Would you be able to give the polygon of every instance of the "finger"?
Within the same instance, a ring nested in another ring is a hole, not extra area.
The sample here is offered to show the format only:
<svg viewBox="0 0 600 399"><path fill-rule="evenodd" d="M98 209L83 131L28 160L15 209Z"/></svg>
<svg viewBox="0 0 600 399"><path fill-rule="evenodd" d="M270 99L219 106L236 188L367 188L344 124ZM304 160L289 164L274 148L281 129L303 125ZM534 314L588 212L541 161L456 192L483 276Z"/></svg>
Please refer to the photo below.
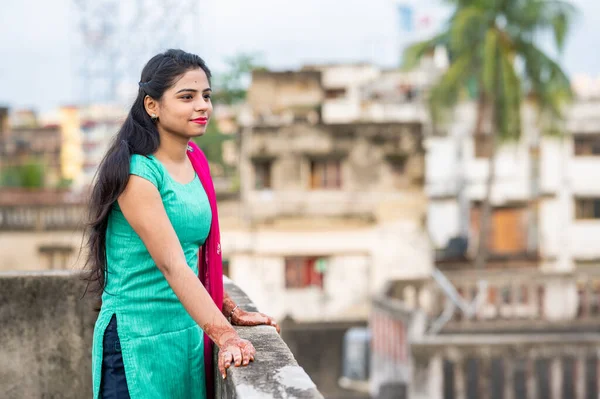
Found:
<svg viewBox="0 0 600 399"><path fill-rule="evenodd" d="M262 316L263 320L262 321L264 324L271 325L271 323L275 320L269 316L265 314L261 313L258 313Z"/></svg>
<svg viewBox="0 0 600 399"><path fill-rule="evenodd" d="M218 362L218 367L222 377L224 380L226 377L226 369L224 365L224 358L220 356Z"/></svg>
<svg viewBox="0 0 600 399"><path fill-rule="evenodd" d="M233 353L234 362L236 367L237 367L241 366L243 358L241 349L239 348L238 347Z"/></svg>
<svg viewBox="0 0 600 399"><path fill-rule="evenodd" d="M273 319L269 319L269 323L268 324L276 328L277 333L280 333L281 330L280 327L277 322Z"/></svg>
<svg viewBox="0 0 600 399"><path fill-rule="evenodd" d="M233 359L233 357L230 351L225 351L223 357L224 355L224 364L226 369L230 367Z"/></svg>
<svg viewBox="0 0 600 399"><path fill-rule="evenodd" d="M276 321L271 317L261 313L262 317L263 315L265 319L265 324L275 327L278 333L280 332L280 328Z"/></svg>
<svg viewBox="0 0 600 399"><path fill-rule="evenodd" d="M243 357L243 365L248 365L251 361L255 361L254 360L255 351L253 347L244 347L242 351Z"/></svg>
<svg viewBox="0 0 600 399"><path fill-rule="evenodd" d="M245 356L252 357L252 358L255 356L256 352L256 350L252 344L253 343L247 342L245 344L244 342L243 351Z"/></svg>
<svg viewBox="0 0 600 399"><path fill-rule="evenodd" d="M246 319L246 322L248 326L264 325L266 324L266 325L270 324L270 318L262 313L257 312L253 314L252 318Z"/></svg>
<svg viewBox="0 0 600 399"><path fill-rule="evenodd" d="M231 363L232 357L231 353L228 351L224 351L220 353L219 360L219 369L221 372L223 378L225 379L226 377L226 370L230 367Z"/></svg>
<svg viewBox="0 0 600 399"><path fill-rule="evenodd" d="M239 344L243 358L243 365L245 366L249 364L249 362L253 361L254 359L255 352L256 352L253 346L249 341L246 341Z"/></svg>

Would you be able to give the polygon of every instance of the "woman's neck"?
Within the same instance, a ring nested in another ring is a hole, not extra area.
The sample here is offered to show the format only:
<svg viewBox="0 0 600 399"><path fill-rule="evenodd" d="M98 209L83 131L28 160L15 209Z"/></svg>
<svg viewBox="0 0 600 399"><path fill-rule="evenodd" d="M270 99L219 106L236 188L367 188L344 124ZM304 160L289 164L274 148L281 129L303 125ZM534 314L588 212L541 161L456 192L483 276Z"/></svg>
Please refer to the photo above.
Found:
<svg viewBox="0 0 600 399"><path fill-rule="evenodd" d="M169 161L175 163L183 162L188 158L186 153L189 140L183 137L176 137L170 134L160 132L160 145L154 155L160 159Z"/></svg>

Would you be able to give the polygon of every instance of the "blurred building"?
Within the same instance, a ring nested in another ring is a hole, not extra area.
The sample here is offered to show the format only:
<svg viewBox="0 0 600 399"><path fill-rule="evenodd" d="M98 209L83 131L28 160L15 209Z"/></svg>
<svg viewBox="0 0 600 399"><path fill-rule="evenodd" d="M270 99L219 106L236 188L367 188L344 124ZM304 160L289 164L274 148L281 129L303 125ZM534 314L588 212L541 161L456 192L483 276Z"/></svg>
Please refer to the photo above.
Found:
<svg viewBox="0 0 600 399"><path fill-rule="evenodd" d="M61 145L61 174L63 179L73 183L78 179L82 172L83 153L82 148L82 135L78 109L73 106L65 106L60 109Z"/></svg>
<svg viewBox="0 0 600 399"><path fill-rule="evenodd" d="M427 59L417 68L411 71L391 70L383 70L372 64L307 66L302 70L321 72L321 81L323 89L323 99L321 113L322 121L327 124L364 122L383 123L401 123L405 122L426 124L428 118L423 96L440 72L431 59Z"/></svg>
<svg viewBox="0 0 600 399"><path fill-rule="evenodd" d="M62 178L61 163L62 136L61 127L57 124L40 126L35 118L35 114L31 112L18 112L17 124L12 125L8 110L4 108L0 113L0 124L2 128L0 136L0 171L2 184L11 185L26 184L36 186L57 186ZM27 115L26 119L23 115Z"/></svg>
<svg viewBox="0 0 600 399"><path fill-rule="evenodd" d="M81 173L77 176L76 181L77 186L83 188L87 187L91 184L100 164L110 145L120 128L127 115L127 110L119 106L114 106L97 104L79 108L76 116L79 120L81 136L81 145L82 163Z"/></svg>
<svg viewBox="0 0 600 399"><path fill-rule="evenodd" d="M476 270L473 265L479 237L480 204L484 198L490 152L489 136L474 137L475 109L474 104L463 104L458 108L453 124L425 138L426 160L425 186L428 203L427 230L436 253L432 275L424 279L399 279L390 283L374 303L369 322L372 335L371 352L371 395L384 398L393 390L406 392L410 398L440 398L475 397L482 394L500 398L596 398L599 391L598 381L600 337L600 247L594 239L600 232L600 190L595 183L600 176L600 96L580 96L567 113L566 132L561 138L541 135L532 109L524 107L523 134L519 142L502 145L496 155L489 243L490 257L483 270Z"/></svg>
<svg viewBox="0 0 600 399"><path fill-rule="evenodd" d="M600 231L600 190L595 183L600 176L600 98L591 100L578 100L568 112L565 135L559 138L542 136L536 126L535 117L530 109L524 110L523 138L518 142L502 145L496 155L496 172L492 195L491 232L489 238L490 258L486 268L517 271L536 270L549 273L600 272L600 246L596 245L594 238ZM458 270L465 271L471 269L479 236L480 205L484 198L489 156L489 140L487 136L475 137L471 134L475 121L474 108L466 105L459 110L457 121L445 134L427 138L426 174L428 203L428 231L437 252L436 267L443 271ZM566 285L548 288L544 296L547 317L557 319L574 316L577 311L575 293L585 287L570 283ZM523 304L533 304L535 295L531 293ZM500 292L491 292L491 298L507 295ZM600 292L600 288L588 281L589 288Z"/></svg>
<svg viewBox="0 0 600 399"><path fill-rule="evenodd" d="M84 241L82 234L85 225L86 205L85 198L65 189L46 189L2 188L0 192L0 271L69 269L74 270L83 265L77 262L85 259L85 250L80 254L80 249Z"/></svg>
<svg viewBox="0 0 600 399"><path fill-rule="evenodd" d="M369 91L386 87L379 80L394 81L398 84L385 95L403 97L408 89L402 84L406 76L383 71L368 65L306 67L298 71L254 71L248 95L248 115L242 115L240 174L242 185L241 199L243 227L223 235L224 252L228 259L230 276L253 298L261 309L280 318L288 316L297 321L367 320L370 296L392 278L426 276L430 274L431 252L424 229L426 202L424 190L424 163L422 115L417 112L412 100L408 99L387 116L366 112L377 105ZM418 85L414 85L414 103L418 103Z"/></svg>
<svg viewBox="0 0 600 399"><path fill-rule="evenodd" d="M87 160L90 156L88 149L90 145L88 138L82 134L87 132L82 128L90 124L89 119L82 119L82 111L74 106L65 106L58 109L55 115L50 116L41 122L33 111L16 111L8 117L8 111L4 112L5 128L0 138L0 149L1 153L0 166L4 172L9 173L32 164L38 165L42 169L43 179L41 186L48 188L67 186L77 189L86 183L85 169ZM101 142L108 142L111 133L101 137ZM84 112L83 117L88 117Z"/></svg>

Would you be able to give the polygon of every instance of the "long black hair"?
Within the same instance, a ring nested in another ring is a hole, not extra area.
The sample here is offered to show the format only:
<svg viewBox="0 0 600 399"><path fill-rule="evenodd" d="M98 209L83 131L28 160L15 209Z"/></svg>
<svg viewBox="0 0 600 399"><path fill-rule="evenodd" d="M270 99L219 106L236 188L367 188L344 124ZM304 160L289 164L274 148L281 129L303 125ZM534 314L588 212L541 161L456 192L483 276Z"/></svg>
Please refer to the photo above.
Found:
<svg viewBox="0 0 600 399"><path fill-rule="evenodd" d="M160 102L164 92L175 84L176 80L189 70L202 68L210 83L211 73L204 61L199 56L175 49L170 49L151 58L142 70L138 93L126 119L110 146L99 167L93 185L89 202L89 220L87 230L87 245L88 253L85 265L86 270L85 279L94 285L93 292L102 292L106 286L105 275L107 269L106 246L106 232L110 213L113 205L128 184L131 154L149 155L155 153L160 143L159 134L154 122L145 110L144 99L146 95Z"/></svg>

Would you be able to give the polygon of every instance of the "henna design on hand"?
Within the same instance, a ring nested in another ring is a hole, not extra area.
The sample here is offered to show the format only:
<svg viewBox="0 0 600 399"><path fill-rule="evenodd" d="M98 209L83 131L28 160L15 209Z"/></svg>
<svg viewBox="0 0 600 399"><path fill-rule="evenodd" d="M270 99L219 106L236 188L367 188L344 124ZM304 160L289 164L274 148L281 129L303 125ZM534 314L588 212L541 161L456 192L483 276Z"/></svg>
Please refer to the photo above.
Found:
<svg viewBox="0 0 600 399"><path fill-rule="evenodd" d="M232 315L231 319L232 325L242 326L246 326L269 325L275 327L279 334L281 330L280 327L276 321L271 317L259 312L247 312L239 309Z"/></svg>
<svg viewBox="0 0 600 399"><path fill-rule="evenodd" d="M248 341L240 338L236 331L229 325L222 325L220 326L208 324L203 327L206 333L219 348L218 361L218 367L224 379L226 378L226 370L230 367L232 362L236 367L248 365L254 358L256 351L252 344Z"/></svg>
<svg viewBox="0 0 600 399"><path fill-rule="evenodd" d="M225 292L223 300L222 313L223 313L225 317L230 317L230 315L232 311L236 306L235 302L231 299L227 293Z"/></svg>

